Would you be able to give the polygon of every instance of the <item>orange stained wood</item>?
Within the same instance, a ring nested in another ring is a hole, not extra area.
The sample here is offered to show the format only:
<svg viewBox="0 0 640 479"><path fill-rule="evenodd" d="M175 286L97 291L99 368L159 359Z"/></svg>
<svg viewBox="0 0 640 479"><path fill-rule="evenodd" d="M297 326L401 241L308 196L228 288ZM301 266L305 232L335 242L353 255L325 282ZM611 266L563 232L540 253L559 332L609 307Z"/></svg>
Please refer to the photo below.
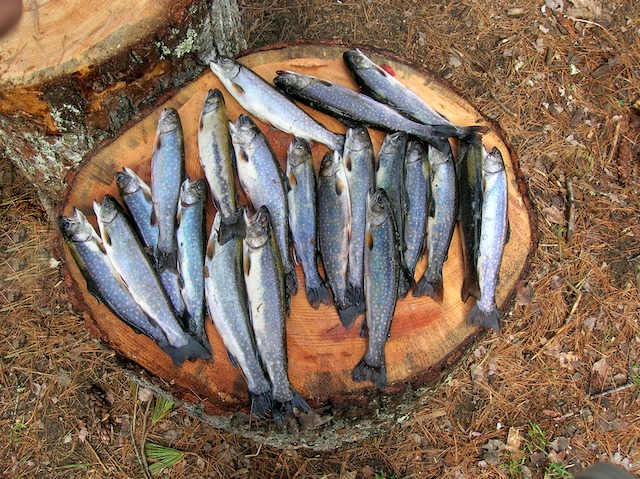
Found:
<svg viewBox="0 0 640 479"><path fill-rule="evenodd" d="M214 364L199 361L186 363L178 369L149 338L134 333L88 293L83 279L69 254L65 251L67 268L78 299L86 305L89 326L96 335L123 356L134 361L171 385L170 390L185 399L203 401L207 413L226 414L247 406L247 390L239 372L232 367L213 324L207 320L207 333L214 350ZM477 330L464 324L473 302L462 303L460 297L463 272L460 238L456 229L444 269L444 299L441 305L428 298L414 298L410 295L398 301L386 351L389 391L398 391L406 382L418 383L451 353L459 350ZM297 271L301 291L292 299L291 314L286 323L290 379L299 392L314 405L325 404L338 398L366 396L373 392L372 384L352 382L351 372L366 350L366 340L358 336L362 316L349 331L342 327L333 307L322 306L316 311L308 304L304 292L304 278L299 265ZM108 193L118 197L114 174L125 166L132 168L146 181L150 181L150 164L157 121L162 108L178 108L184 129L187 173L192 179L204 177L198 159L197 136L198 119L206 92L217 87L224 93L229 118L234 121L243 111L212 73L208 72L197 80L178 91L174 96L85 161L70 185L64 213L70 214L74 206L80 208L95 225L91 203ZM376 61L389 64L398 78L455 123L464 125L483 124L491 128L483 140L487 150L497 145L505 160L509 181L509 216L511 235L504 254L497 295L498 304L502 306L527 268L529 254L535 243L528 200L521 196L524 186L516 181L515 159L495 126L489 123L473 106L433 77L405 64L366 51ZM356 89L355 85L342 61L343 46L296 45L248 54L239 60L271 82L277 70L291 70L310 74ZM284 168L290 136L258 121ZM345 127L336 120L304 107L332 131L345 132ZM315 144L313 150L316 174L326 147ZM371 135L377 153L385 134L371 129ZM207 207L207 230L211 227L215 210L209 200ZM416 270L416 278L424 271L426 261L424 257Z"/></svg>

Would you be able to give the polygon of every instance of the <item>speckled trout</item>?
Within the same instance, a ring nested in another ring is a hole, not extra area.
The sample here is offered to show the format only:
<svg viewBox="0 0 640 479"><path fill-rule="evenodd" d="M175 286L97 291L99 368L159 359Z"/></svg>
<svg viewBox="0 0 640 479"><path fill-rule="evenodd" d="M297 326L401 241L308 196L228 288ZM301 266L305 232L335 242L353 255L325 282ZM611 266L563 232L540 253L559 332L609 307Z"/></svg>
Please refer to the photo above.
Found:
<svg viewBox="0 0 640 479"><path fill-rule="evenodd" d="M326 153L321 162L318 184L318 237L321 255L324 267L325 275L333 295L333 301L341 322L346 327L351 326L360 312L359 308L352 305L348 300L346 292L347 288L347 273L349 257L349 240L351 215L349 191L341 155L337 150L332 153Z"/></svg>
<svg viewBox="0 0 640 479"><path fill-rule="evenodd" d="M331 296L325 284L318 271L317 262L317 252L318 248L316 222L316 181L311 150L309 142L295 137L288 147L286 175L289 187L287 195L289 211L289 222L294 244L295 257L302 266L304 274L306 295L311 306L317 309L320 304L331 304Z"/></svg>
<svg viewBox="0 0 640 479"><path fill-rule="evenodd" d="M313 108L333 116L348 126L364 125L388 131L402 131L426 141L438 148L442 149L447 141L446 138L455 134L455 127L447 125L426 125L409 119L387 105L379 102L370 97L338 84L334 83L309 75L287 71L278 71L273 83L293 98Z"/></svg>
<svg viewBox="0 0 640 479"><path fill-rule="evenodd" d="M234 181L235 155L229 131L229 125L224 98L219 89L207 91L200 115L198 131L198 141L199 159L210 189L212 199L216 208L221 214L220 235L219 240L223 243L232 237L241 237L245 234L242 230L244 224L241 211L237 209L235 182Z"/></svg>
<svg viewBox="0 0 640 479"><path fill-rule="evenodd" d="M274 233L277 240L284 270L287 298L296 294L298 288L296 272L290 254L289 241L288 206L285 175L266 138L250 117L245 114L241 114L235 123L230 123L230 130L236 156L238 176L243 189L250 200L255 210L264 205L268 208Z"/></svg>
<svg viewBox="0 0 640 479"><path fill-rule="evenodd" d="M246 234L243 243L243 255L244 275L251 322L259 353L271 381L273 402L272 416L277 425L284 425L290 416L298 411L307 412L311 409L306 402L297 392L288 379L287 353L285 336L286 300L284 273L277 243L271 227L269 211L266 206L262 206L252 218L248 217L245 209L245 226Z"/></svg>
<svg viewBox="0 0 640 479"><path fill-rule="evenodd" d="M360 87L362 92L380 102L387 104L407 117L419 122L430 125L444 125L454 128L450 132L450 137L476 139L488 128L483 126L461 126L455 125L449 121L442 115L436 111L418 95L401 82L393 75L371 60L358 49L353 49L344 52L343 57L356 82Z"/></svg>
<svg viewBox="0 0 640 479"><path fill-rule="evenodd" d="M497 308L495 297L495 291L504 249L508 236L507 207L508 203L507 176L502 156L499 150L495 147L482 159L483 204L482 202L481 234L477 266L480 288L480 298L468 314L467 324L493 329L497 331L501 331L501 313Z"/></svg>
<svg viewBox="0 0 640 479"><path fill-rule="evenodd" d="M447 258L456 220L457 197L455 169L452 153L450 147L446 153L429 146L428 151L428 157L431 173L430 187L431 191L431 199L427 224L427 239L428 261L426 270L414 289L413 296L429 296L441 303L443 295L443 280L442 271L443 265Z"/></svg>
<svg viewBox="0 0 640 479"><path fill-rule="evenodd" d="M176 233L178 260L178 268L181 279L181 291L185 306L185 315L184 322L187 331L207 349L211 350L204 326L204 282L205 218L206 183L202 179L191 182L188 178L182 183L177 214L178 227Z"/></svg>
<svg viewBox="0 0 640 479"><path fill-rule="evenodd" d="M228 57L218 56L210 64L210 68L225 86L229 92L245 110L257 118L270 124L280 130L300 138L321 143L333 150L340 150L344 141L342 135L331 132L305 112L283 93L247 67Z"/></svg>
<svg viewBox="0 0 640 479"><path fill-rule="evenodd" d="M151 165L151 188L154 207L152 223L158 225L158 239L157 246L154 251L157 266L160 271L166 268L177 270L177 252L175 238L175 221L180 188L184 175L184 149L182 128L180 118L176 110L171 108L163 109L158 121Z"/></svg>
<svg viewBox="0 0 640 479"><path fill-rule="evenodd" d="M398 239L391 206L384 189L377 189L367 200L367 220L365 250L365 277L366 323L368 342L366 354L355 367L352 376L355 381L370 381L381 390L385 390L387 383L386 365L384 351L395 309L397 297L397 287L401 264L398 245Z"/></svg>

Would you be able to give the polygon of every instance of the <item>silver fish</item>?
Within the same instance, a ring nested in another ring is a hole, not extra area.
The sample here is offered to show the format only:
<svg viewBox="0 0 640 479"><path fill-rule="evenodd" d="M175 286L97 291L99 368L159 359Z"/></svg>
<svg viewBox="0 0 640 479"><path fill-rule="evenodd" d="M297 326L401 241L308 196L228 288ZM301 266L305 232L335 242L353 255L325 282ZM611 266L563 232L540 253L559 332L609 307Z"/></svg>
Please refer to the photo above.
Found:
<svg viewBox="0 0 640 479"><path fill-rule="evenodd" d="M481 235L477 265L480 287L480 298L468 314L467 324L493 329L497 331L501 331L501 314L497 307L495 299L495 291L504 249L508 236L508 223L507 214L508 202L507 177L503 159L499 150L495 147L482 159L483 204L482 202Z"/></svg>
<svg viewBox="0 0 640 479"><path fill-rule="evenodd" d="M210 318L214 324L224 344L233 365L240 368L248 385L250 409L256 415L263 417L270 411L272 402L271 387L260 362L250 321L247 303L247 294L243 274L243 243L241 238L232 238L224 244L219 243L218 233L221 223L221 212L216 214L207 246L204 269L205 293Z"/></svg>
<svg viewBox="0 0 640 479"><path fill-rule="evenodd" d="M360 87L362 92L380 102L387 104L407 117L419 122L430 125L442 125L453 127L450 136L458 138L468 138L477 139L481 133L488 129L483 126L461 126L455 125L446 119L414 92L407 87L391 74L380 66L376 64L357 48L344 52L343 57L356 82Z"/></svg>
<svg viewBox="0 0 640 479"><path fill-rule="evenodd" d="M211 350L204 326L204 263L205 217L204 212L206 196L206 185L204 180L197 180L191 183L188 178L182 183L177 215L178 226L176 233L178 260L178 269L180 274L182 286L181 291L185 306L185 320L186 330L207 349Z"/></svg>
<svg viewBox="0 0 640 479"><path fill-rule="evenodd" d="M97 217L103 243L107 254L114 267L124 282L135 301L147 315L162 329L170 345L177 348L186 348L187 357L207 359L211 357L194 339L182 330L173 312L172 307L163 290L147 255L144 251L139 239L129 222L124 212L115 199L106 194L101 205L94 201L93 207Z"/></svg>
<svg viewBox="0 0 640 479"><path fill-rule="evenodd" d="M404 166L408 138L406 132L396 132L387 134L380 148L376 165L376 174L375 187L384 189L391 205L394 220L400 241L400 251L402 256L404 249L404 238L403 234L405 225L404 219L405 209L405 198L404 183L405 175ZM399 276L398 291L398 297L405 297L410 288L412 278L403 267Z"/></svg>
<svg viewBox="0 0 640 479"><path fill-rule="evenodd" d="M156 263L159 270L167 268L177 270L177 255L175 237L175 220L180 188L184 174L184 149L182 128L179 115L175 109L163 109L158 122L151 165L151 187L154 206L153 224L158 224L158 242L155 251Z"/></svg>
<svg viewBox="0 0 640 479"><path fill-rule="evenodd" d="M130 213L137 230L148 252L154 257L154 253L158 240L158 225L152 224L153 206L151 191L148 185L131 169L124 167L123 171L116 173L116 182L122 198ZM185 310L180 284L180 279L177 271L166 268L157 272L163 287L173 306L178 318L182 318Z"/></svg>
<svg viewBox="0 0 640 479"><path fill-rule="evenodd" d="M318 185L318 240L326 278L333 295L333 301L341 322L346 327L351 326L360 312L358 308L350 304L346 296L347 284L347 275L349 256L349 233L351 213L349 193L342 157L337 150L332 153L326 153L321 162Z"/></svg>
<svg viewBox="0 0 640 479"><path fill-rule="evenodd" d="M333 150L342 149L343 139L341 135L331 132L305 112L285 95L250 69L230 58L219 56L209 63L211 69L224 85L229 92L248 113L280 130L300 138L321 143Z"/></svg>
<svg viewBox="0 0 640 479"><path fill-rule="evenodd" d="M321 303L326 304L331 304L331 296L317 269L317 259L316 200L316 181L311 150L309 142L295 137L288 147L287 162L287 178L289 185L289 190L287 194L289 210L289 222L297 259L302 265L305 278L305 286L307 299L312 306L317 309Z"/></svg>
<svg viewBox="0 0 640 479"><path fill-rule="evenodd" d="M405 248L403 256L404 266L411 279L413 279L417 263L424 253L426 236L428 209L430 198L430 169L427 152L419 140L410 140L407 147L407 152L405 160L405 217L404 240Z"/></svg>
<svg viewBox="0 0 640 479"><path fill-rule="evenodd" d="M266 138L248 115L241 114L235 123L229 125L236 156L238 176L243 189L256 210L264 205L268 208L282 258L282 262L285 272L287 297L295 295L298 289L296 272L290 256L289 244L288 205L284 174Z"/></svg>
<svg viewBox="0 0 640 479"><path fill-rule="evenodd" d="M446 153L429 146L428 152L431 174L430 188L431 192L431 199L429 216L427 222L427 238L428 262L426 270L414 289L413 297L429 296L439 302L443 300L443 282L442 269L447 257L455 225L457 202L457 195L455 169L451 149Z"/></svg>
<svg viewBox="0 0 640 479"><path fill-rule="evenodd" d="M364 244L367 195L375 188L375 169L373 148L369 134L366 128L356 127L347 130L345 144L343 152L343 163L349 191L351 217L349 231L349 262L347 276L347 301L356 307L360 312L364 312Z"/></svg>
<svg viewBox="0 0 640 479"><path fill-rule="evenodd" d="M215 89L207 92L200 115L198 133L198 145L200 162L209 186L214 204L217 210L221 212L220 240L223 244L230 237L242 237L244 234L242 230L244 224L241 211L237 209L236 192L234 179L235 155L229 131L229 121L227 115L224 98L219 90Z"/></svg>
<svg viewBox="0 0 640 479"><path fill-rule="evenodd" d="M383 189L378 189L367 199L367 216L365 258L366 327L368 338L367 352L353 370L352 376L355 381L371 381L382 391L387 385L386 363L384 351L395 309L397 297L397 287L401 264L398 245L398 237L394 222L392 210L388 197Z"/></svg>
<svg viewBox="0 0 640 479"><path fill-rule="evenodd" d="M272 416L277 425L283 425L296 410L307 412L311 409L306 402L297 392L288 380L285 323L287 303L281 258L271 225L268 207L262 206L251 219L245 214L246 235L243 244L243 254L244 274L251 322L260 356L270 378L274 403L272 411Z"/></svg>
<svg viewBox="0 0 640 479"><path fill-rule="evenodd" d="M293 98L313 108L333 116L348 126L364 125L388 131L402 131L426 141L440 149L445 148L446 138L455 133L455 127L446 125L426 125L409 119L387 105L379 102L370 97L338 84L329 82L310 75L288 71L278 71L273 83Z"/></svg>

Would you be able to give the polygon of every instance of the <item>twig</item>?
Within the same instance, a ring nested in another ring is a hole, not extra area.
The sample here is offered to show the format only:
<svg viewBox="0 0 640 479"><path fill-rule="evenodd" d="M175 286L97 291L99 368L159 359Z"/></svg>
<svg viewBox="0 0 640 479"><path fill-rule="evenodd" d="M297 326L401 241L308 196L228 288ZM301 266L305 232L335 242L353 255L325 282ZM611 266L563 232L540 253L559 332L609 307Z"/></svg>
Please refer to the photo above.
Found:
<svg viewBox="0 0 640 479"><path fill-rule="evenodd" d="M148 465L144 453L144 439L142 442L139 451L137 444L136 445L135 433L137 414L137 407L138 403L137 398L138 385L135 384L134 396L135 398L134 403L133 418L131 430L131 438L134 450L137 458L143 470L146 479L153 479L148 469ZM143 439L146 438L146 415L143 419Z"/></svg>
<svg viewBox="0 0 640 479"><path fill-rule="evenodd" d="M628 382L624 384L613 388L604 390L597 393L591 394L590 397L591 400L596 399L615 392L619 392L635 386L636 385L632 382Z"/></svg>
<svg viewBox="0 0 640 479"><path fill-rule="evenodd" d="M566 181L567 197L568 223L567 221L566 241L567 245L571 244L573 239L575 224L575 209L574 194L571 180L567 177Z"/></svg>
<svg viewBox="0 0 640 479"><path fill-rule="evenodd" d="M150 406L152 401L149 398L146 409L142 418L142 429L140 445L140 454L144 471L147 478L151 479L151 474L149 470L144 449L148 433L147 424L147 418L149 414Z"/></svg>
<svg viewBox="0 0 640 479"><path fill-rule="evenodd" d="M500 100L499 100L495 94L492 90L489 90L490 95L494 101L498 104L498 106L502 108L505 112L514 117L517 117L517 114L510 109Z"/></svg>

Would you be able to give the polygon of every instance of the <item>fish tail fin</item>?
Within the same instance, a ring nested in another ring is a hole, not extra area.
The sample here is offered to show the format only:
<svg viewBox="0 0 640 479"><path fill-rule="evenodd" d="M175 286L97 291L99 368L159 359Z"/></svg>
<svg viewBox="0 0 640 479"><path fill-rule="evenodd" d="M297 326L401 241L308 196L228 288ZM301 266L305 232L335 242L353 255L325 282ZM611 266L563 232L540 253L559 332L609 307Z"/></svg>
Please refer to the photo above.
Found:
<svg viewBox="0 0 640 479"><path fill-rule="evenodd" d="M441 303L443 298L443 284L442 277L434 281L430 281L423 277L416 285L413 294L414 297L427 296L432 298L437 302Z"/></svg>
<svg viewBox="0 0 640 479"><path fill-rule="evenodd" d="M272 408L273 404L273 398L272 400L271 389L260 393L249 391L249 401L251 413L261 419L266 417L269 412Z"/></svg>
<svg viewBox="0 0 640 479"><path fill-rule="evenodd" d="M501 314L497 308L492 308L491 311L486 312L481 310L476 303L470 311L466 319L466 323L473 326L496 330L496 332L500 332L502 327Z"/></svg>
<svg viewBox="0 0 640 479"><path fill-rule="evenodd" d="M177 252L175 249L170 252L163 252L156 248L155 255L156 268L159 272L163 271L167 269L172 271L177 272Z"/></svg>
<svg viewBox="0 0 640 479"><path fill-rule="evenodd" d="M361 312L357 305L349 304L341 308L337 308L338 315L341 322L343 326L347 329L351 327Z"/></svg>
<svg viewBox="0 0 640 479"><path fill-rule="evenodd" d="M212 354L212 348L208 339L205 329L203 327L202 331L200 331L193 333L193 335L197 342L206 350L211 354Z"/></svg>
<svg viewBox="0 0 640 479"><path fill-rule="evenodd" d="M369 381L373 383L378 389L382 390L386 389L387 383L386 364L383 362L380 366L367 365L366 358L362 358L353 370L352 375L353 380L357 382Z"/></svg>
<svg viewBox="0 0 640 479"><path fill-rule="evenodd" d="M326 285L321 281L316 285L311 285L307 284L306 291L306 295L309 303L314 309L318 309L321 304L330 305L332 300L328 289Z"/></svg>
<svg viewBox="0 0 640 479"><path fill-rule="evenodd" d="M170 356L175 365L179 367L187 360L202 359L212 363L213 357L212 352L203 347L201 344L189 335L185 335L188 339L187 344L181 347L175 347L168 344L160 347Z"/></svg>
<svg viewBox="0 0 640 479"><path fill-rule="evenodd" d="M472 126L460 127L456 127L456 132L453 136L462 140L463 140L472 145L477 146L481 143L482 139L482 135L490 129L486 126L480 125L474 125Z"/></svg>
<svg viewBox="0 0 640 479"><path fill-rule="evenodd" d="M461 298L463 302L467 302L468 298L471 296L477 299L481 298L480 297L480 291L479 286L477 281L465 274L463 281L461 292Z"/></svg>
<svg viewBox="0 0 640 479"><path fill-rule="evenodd" d="M365 312L365 304L364 289L362 285L347 284L345 295L347 303L356 307L359 312Z"/></svg>
<svg viewBox="0 0 640 479"><path fill-rule="evenodd" d="M221 220L218 235L218 241L220 245L224 245L227 242L232 239L245 237L245 223L243 217L243 209L239 208L235 213L228 217L221 216Z"/></svg>
<svg viewBox="0 0 640 479"><path fill-rule="evenodd" d="M294 296L298 290L298 284L296 272L295 268L291 266L291 268L285 275L285 286L288 297Z"/></svg>
<svg viewBox="0 0 640 479"><path fill-rule="evenodd" d="M272 413L272 417L277 426L281 427L285 425L291 417L296 415L299 412L309 412L311 409L308 404L292 386L290 387L293 394L291 399L284 402L280 402L276 400L273 401Z"/></svg>

